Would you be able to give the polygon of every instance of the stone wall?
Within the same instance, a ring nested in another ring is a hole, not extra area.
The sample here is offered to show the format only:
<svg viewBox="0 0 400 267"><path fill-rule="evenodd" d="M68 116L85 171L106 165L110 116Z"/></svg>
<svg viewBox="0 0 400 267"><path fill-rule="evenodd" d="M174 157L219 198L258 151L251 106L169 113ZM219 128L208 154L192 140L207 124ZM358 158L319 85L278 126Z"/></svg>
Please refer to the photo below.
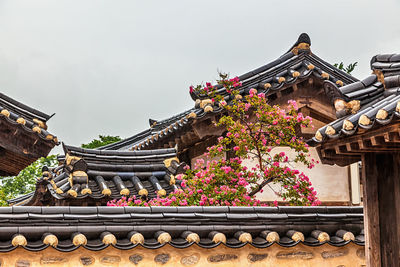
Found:
<svg viewBox="0 0 400 267"><path fill-rule="evenodd" d="M185 249L177 249L167 245L159 249L152 250L139 247L129 250L119 250L112 247L109 247L101 251L94 252L81 248L69 253L62 253L50 247L40 252L29 252L22 248L18 248L11 252L7 253L0 253L1 266L13 267L56 266L66 266L70 267L85 266L178 266L225 266L230 267L239 266L308 267L322 266L325 267L358 267L365 266L365 257L364 248L353 244L349 244L344 247L333 247L327 244L317 247L308 247L300 244L292 248L284 248L275 244L270 247L263 249L258 249L248 245L238 249L232 249L221 245L213 249L203 249L195 245Z"/></svg>

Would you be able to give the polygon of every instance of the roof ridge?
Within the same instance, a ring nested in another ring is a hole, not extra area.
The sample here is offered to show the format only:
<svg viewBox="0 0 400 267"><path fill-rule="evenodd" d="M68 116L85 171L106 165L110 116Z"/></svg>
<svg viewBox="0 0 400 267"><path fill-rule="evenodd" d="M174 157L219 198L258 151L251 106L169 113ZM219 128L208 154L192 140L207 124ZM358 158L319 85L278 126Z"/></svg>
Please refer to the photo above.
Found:
<svg viewBox="0 0 400 267"><path fill-rule="evenodd" d="M28 116L29 119L33 119L35 116L39 119L41 119L45 121L48 121L51 117L55 115L55 113L51 115L49 115L45 113L24 104L2 93L0 93L0 102L7 104L13 108L14 108L23 114L27 116Z"/></svg>

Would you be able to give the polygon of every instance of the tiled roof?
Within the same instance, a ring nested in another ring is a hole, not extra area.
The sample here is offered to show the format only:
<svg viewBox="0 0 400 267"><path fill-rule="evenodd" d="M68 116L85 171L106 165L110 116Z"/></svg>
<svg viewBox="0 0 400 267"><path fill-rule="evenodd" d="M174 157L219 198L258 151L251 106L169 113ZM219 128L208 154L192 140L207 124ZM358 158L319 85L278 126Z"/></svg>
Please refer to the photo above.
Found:
<svg viewBox="0 0 400 267"><path fill-rule="evenodd" d="M238 77L243 84L239 89L242 95L248 94L250 89L254 88L264 93L272 100L277 97L276 93L286 89L297 83L304 81L310 77L315 77L325 82L329 82L335 85L335 92L328 92L328 97L332 98L332 103L337 94L341 98L345 98L337 90L336 88L347 85L358 81L356 78L338 69L320 58L310 51L311 42L309 36L303 32L290 50L277 59L265 65ZM162 140L187 127L195 121L203 118L211 114L219 114L223 109L216 103L211 102L208 96L199 96L192 92L191 96L195 102L195 107L163 121L150 120L150 124L151 128L131 137L116 143L100 148L101 149L138 150L147 149L157 143L162 144ZM231 100L224 88L219 88L218 93L224 96L228 103Z"/></svg>
<svg viewBox="0 0 400 267"><path fill-rule="evenodd" d="M239 248L249 243L256 248L266 248L276 243L284 247L290 247L300 244L311 246L317 246L327 243L333 246L343 246L349 243L364 245L363 219L363 212L361 207L203 207L77 207L60 206L56 207L0 207L0 252L7 252L21 246L30 251L39 251L51 246L60 251L66 252L74 250L83 245L88 250L101 250L109 246L113 246L119 249L130 249L140 245L149 249L156 249L168 244L177 248L183 248L191 246L196 243L203 248L213 248L222 245L232 248Z"/></svg>
<svg viewBox="0 0 400 267"><path fill-rule="evenodd" d="M392 71L390 74L375 73L360 82L356 82L338 89L349 99L359 101L358 108L352 114L346 115L339 119L319 129L314 138L308 142L313 146L325 141L345 136L353 135L359 130L365 131L376 127L380 125L385 125L400 117L400 75L393 75ZM377 60L381 60L385 57L388 61L396 56L375 56L372 60L371 68L375 68ZM393 67L388 66L386 72ZM392 66L396 65L393 62Z"/></svg>
<svg viewBox="0 0 400 267"><path fill-rule="evenodd" d="M48 132L46 122L52 117L46 114L21 103L1 93L0 94L0 146L2 153L0 160L0 176L16 176L20 171L34 162L39 158L47 156L53 147L58 144L58 138Z"/></svg>
<svg viewBox="0 0 400 267"><path fill-rule="evenodd" d="M149 119L150 128L133 136L118 142L101 147L100 150L139 150L165 137L175 131L184 127L189 124L192 119L189 115L193 112L196 112L196 108L192 108L181 113L171 117L164 120L158 121Z"/></svg>
<svg viewBox="0 0 400 267"><path fill-rule="evenodd" d="M1 93L0 94L0 118L5 121L11 124L18 125L24 130L29 133L35 134L45 141L52 142L55 144L58 143L57 138L48 132L46 122L55 114L51 115L51 116L32 108L17 101Z"/></svg>
<svg viewBox="0 0 400 267"><path fill-rule="evenodd" d="M371 61L371 69L381 71L384 75L385 77L395 75L399 75L400 73L400 54L380 54L382 55L377 55L372 58Z"/></svg>
<svg viewBox="0 0 400 267"><path fill-rule="evenodd" d="M342 86L355 82L357 79L333 66L320 58L310 51L311 43L309 36L304 33L299 36L298 40L289 51L277 59L263 66L238 77L242 83L240 90L241 93L247 93L252 87L262 92L269 94L293 84L312 75L322 80L327 80ZM218 85L216 86L218 94L229 96L225 89ZM199 99L208 98L208 96L198 96L194 91L191 95L194 100Z"/></svg>
<svg viewBox="0 0 400 267"><path fill-rule="evenodd" d="M135 196L139 198L145 198L150 199L156 197L157 194L161 196L165 195L179 188L180 181L173 178L177 173L182 172L184 164L179 164L175 148L140 151L116 151L85 149L69 146L64 146L65 156L59 156L60 166L43 172L43 177L39 179L36 192L10 201L10 203L28 205L46 205L42 202L38 203L37 198L47 198L37 195L44 190L38 190L38 187L44 186L53 198L59 200L80 200L84 199L101 200L94 203L102 204L111 199L118 199L123 196L130 197ZM78 205L82 202L75 202L70 205Z"/></svg>

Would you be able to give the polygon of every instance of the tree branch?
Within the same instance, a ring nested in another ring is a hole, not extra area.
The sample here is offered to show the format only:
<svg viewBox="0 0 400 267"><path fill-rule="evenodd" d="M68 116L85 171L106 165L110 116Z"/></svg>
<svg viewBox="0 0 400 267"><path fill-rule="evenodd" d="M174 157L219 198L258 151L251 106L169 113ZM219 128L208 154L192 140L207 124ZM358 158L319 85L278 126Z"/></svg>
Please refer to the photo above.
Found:
<svg viewBox="0 0 400 267"><path fill-rule="evenodd" d="M263 189L264 186L271 182L276 178L278 177L272 177L270 178L265 180L249 193L249 196L253 196L254 195Z"/></svg>

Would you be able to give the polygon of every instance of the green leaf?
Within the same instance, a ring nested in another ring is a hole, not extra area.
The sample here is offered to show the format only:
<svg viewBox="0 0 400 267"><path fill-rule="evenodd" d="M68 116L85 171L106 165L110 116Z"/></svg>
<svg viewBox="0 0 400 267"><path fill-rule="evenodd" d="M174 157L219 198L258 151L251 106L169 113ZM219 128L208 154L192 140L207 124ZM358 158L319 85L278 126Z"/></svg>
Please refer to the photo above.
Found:
<svg viewBox="0 0 400 267"><path fill-rule="evenodd" d="M90 142L91 143L83 144L80 146L83 148L87 148L92 149L96 148L110 144L123 140L118 136L100 135L99 134L99 139L95 139Z"/></svg>
<svg viewBox="0 0 400 267"><path fill-rule="evenodd" d="M16 176L6 177L0 177L0 206L8 206L7 202L6 200L14 198L31 192L35 190L35 186L37 178L42 176L42 170L43 166L54 167L57 165L57 155L52 155L50 156L41 158L24 169Z"/></svg>
<svg viewBox="0 0 400 267"><path fill-rule="evenodd" d="M347 72L345 73L351 74L352 70L353 72L356 66L357 66L358 62L351 63L346 67L344 67L344 63L342 62L338 63L340 64L336 63L333 66L341 70Z"/></svg>

